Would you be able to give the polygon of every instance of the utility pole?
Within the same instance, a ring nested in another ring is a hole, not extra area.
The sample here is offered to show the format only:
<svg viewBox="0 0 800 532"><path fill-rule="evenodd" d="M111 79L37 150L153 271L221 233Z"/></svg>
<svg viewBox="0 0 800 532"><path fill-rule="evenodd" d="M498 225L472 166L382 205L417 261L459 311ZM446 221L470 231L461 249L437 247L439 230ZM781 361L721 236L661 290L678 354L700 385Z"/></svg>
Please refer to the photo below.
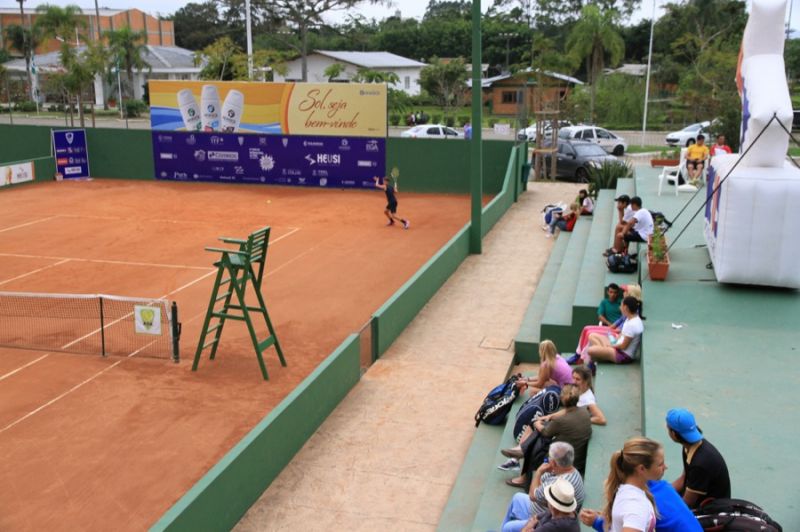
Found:
<svg viewBox="0 0 800 532"><path fill-rule="evenodd" d="M253 45L252 41L251 18L251 13L250 0L245 0L246 20L246 29L247 53L248 79L252 81L253 77Z"/></svg>
<svg viewBox="0 0 800 532"><path fill-rule="evenodd" d="M651 67L653 44L654 25L655 21L656 7L656 0L653 0L653 5L651 21L649 47L646 77L645 100L643 114L643 120L641 140L641 146L645 146L645 137L646 131L648 110L649 94L651 71Z"/></svg>

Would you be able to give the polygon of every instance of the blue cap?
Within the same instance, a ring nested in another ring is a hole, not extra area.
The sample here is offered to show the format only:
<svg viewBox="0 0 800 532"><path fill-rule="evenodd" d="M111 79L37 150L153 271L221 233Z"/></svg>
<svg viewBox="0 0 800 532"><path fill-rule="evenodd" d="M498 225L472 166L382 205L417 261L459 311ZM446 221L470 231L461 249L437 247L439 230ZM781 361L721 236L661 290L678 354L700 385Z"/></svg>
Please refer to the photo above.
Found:
<svg viewBox="0 0 800 532"><path fill-rule="evenodd" d="M682 408L678 408L669 410L666 417L667 426L681 436L686 441L691 444L696 443L704 438L698 429L694 416L690 411Z"/></svg>

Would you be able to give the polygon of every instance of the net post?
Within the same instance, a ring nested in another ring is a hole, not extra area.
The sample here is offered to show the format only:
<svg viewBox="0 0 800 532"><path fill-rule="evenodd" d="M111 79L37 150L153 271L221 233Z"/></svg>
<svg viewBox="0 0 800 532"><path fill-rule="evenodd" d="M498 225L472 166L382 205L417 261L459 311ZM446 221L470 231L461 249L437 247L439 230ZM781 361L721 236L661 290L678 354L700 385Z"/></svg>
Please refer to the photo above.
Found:
<svg viewBox="0 0 800 532"><path fill-rule="evenodd" d="M103 297L99 296L100 325L101 341L101 354L104 358L106 356L105 345L105 333L104 314L104 310Z"/></svg>
<svg viewBox="0 0 800 532"><path fill-rule="evenodd" d="M174 300L171 305L171 316L172 338L172 358L174 363L179 363L179 342L181 331L181 325L178 320L178 309L177 304Z"/></svg>

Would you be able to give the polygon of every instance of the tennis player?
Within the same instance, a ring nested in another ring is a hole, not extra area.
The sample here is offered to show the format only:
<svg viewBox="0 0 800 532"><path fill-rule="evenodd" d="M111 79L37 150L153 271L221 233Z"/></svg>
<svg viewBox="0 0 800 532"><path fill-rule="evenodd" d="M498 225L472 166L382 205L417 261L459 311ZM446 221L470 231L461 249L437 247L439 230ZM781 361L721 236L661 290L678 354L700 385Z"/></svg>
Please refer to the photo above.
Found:
<svg viewBox="0 0 800 532"><path fill-rule="evenodd" d="M384 213L389 220L387 226L395 225L395 221L402 223L404 229L409 229L411 222L396 215L397 211L398 203L396 195L398 190L397 179L393 171L389 176L381 177L374 177L376 187L385 191L387 203Z"/></svg>

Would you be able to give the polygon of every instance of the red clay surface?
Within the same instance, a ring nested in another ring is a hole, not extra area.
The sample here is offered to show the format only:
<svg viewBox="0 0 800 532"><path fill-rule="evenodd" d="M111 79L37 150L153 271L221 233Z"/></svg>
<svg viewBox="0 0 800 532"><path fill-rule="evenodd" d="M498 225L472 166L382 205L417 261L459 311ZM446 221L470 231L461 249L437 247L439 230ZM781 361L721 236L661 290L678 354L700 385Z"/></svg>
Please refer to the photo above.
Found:
<svg viewBox="0 0 800 532"><path fill-rule="evenodd" d="M469 202L466 196L400 194L400 212L412 219L411 231L384 226L382 193L376 192L103 180L38 184L0 191L0 291L96 293L141 297L168 297L178 302L183 328L180 365L157 359L100 357L0 348L0 530L141 530L151 525L269 411L397 289L469 219ZM203 248L216 245L217 236L243 237L265 224L273 227L263 291L289 366L282 369L273 350L264 353L271 380L263 382L243 323L228 323L215 362L203 358L198 373L189 371L213 281L211 264L215 257Z"/></svg>

